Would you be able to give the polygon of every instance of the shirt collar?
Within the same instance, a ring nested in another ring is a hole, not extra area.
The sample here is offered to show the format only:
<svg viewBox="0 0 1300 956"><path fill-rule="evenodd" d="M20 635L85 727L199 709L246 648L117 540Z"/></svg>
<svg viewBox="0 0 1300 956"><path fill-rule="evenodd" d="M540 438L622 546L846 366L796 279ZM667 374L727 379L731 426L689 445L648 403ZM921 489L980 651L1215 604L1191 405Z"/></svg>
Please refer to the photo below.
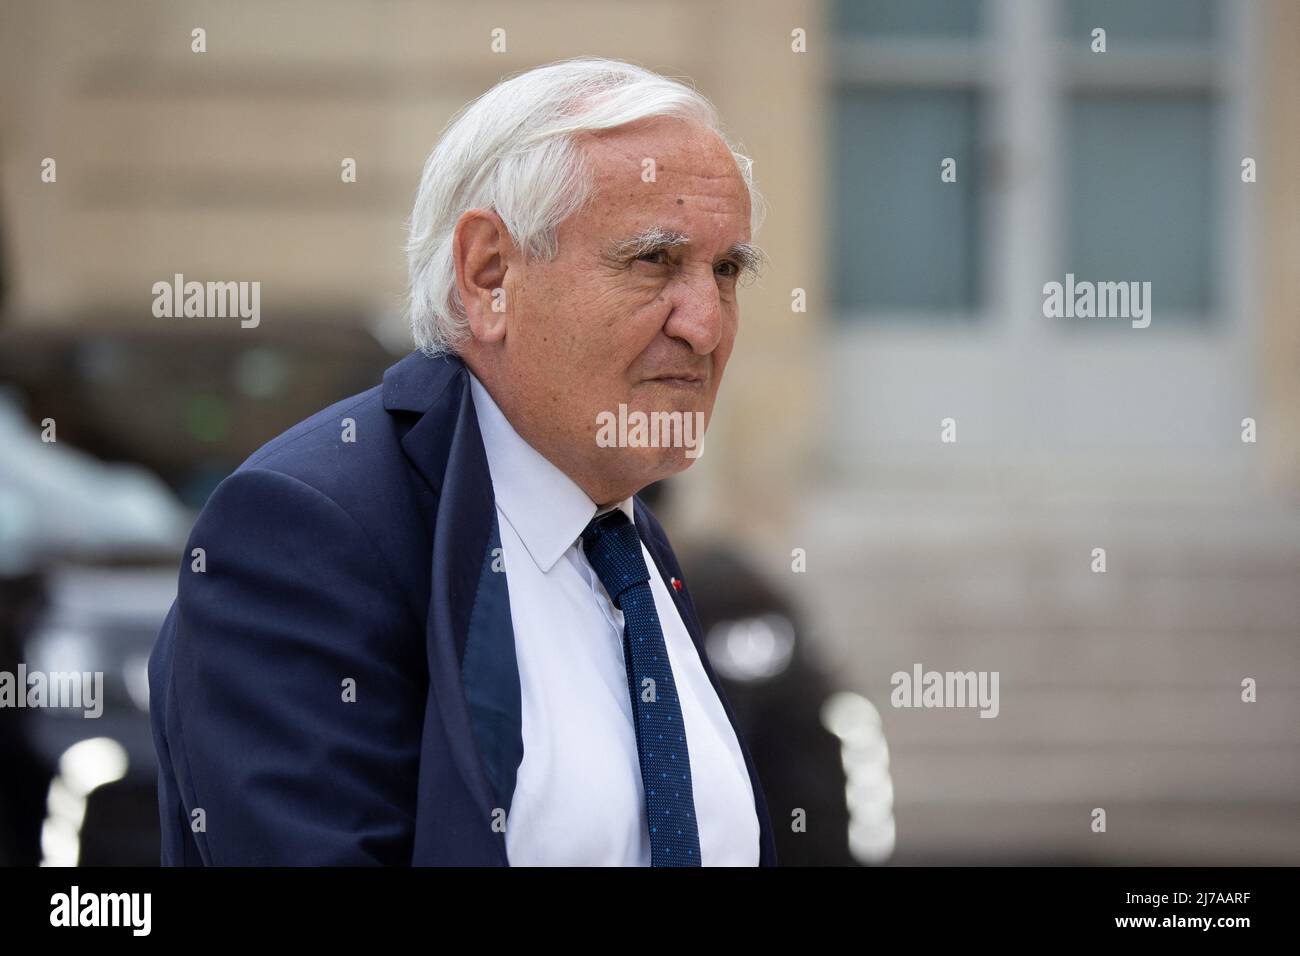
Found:
<svg viewBox="0 0 1300 956"><path fill-rule="evenodd" d="M479 380L470 372L471 390L490 473L497 506L521 540L533 561L543 573L548 573L562 555L577 541L582 531L597 513L619 508L634 522L634 508L631 496L611 507L600 509L576 483L519 435Z"/></svg>

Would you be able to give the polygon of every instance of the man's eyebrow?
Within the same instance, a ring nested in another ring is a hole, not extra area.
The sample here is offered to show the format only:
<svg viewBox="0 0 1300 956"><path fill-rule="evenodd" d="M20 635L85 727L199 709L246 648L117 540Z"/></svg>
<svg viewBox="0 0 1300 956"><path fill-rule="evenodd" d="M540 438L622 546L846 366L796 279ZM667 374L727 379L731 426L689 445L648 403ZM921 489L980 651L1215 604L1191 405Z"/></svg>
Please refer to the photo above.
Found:
<svg viewBox="0 0 1300 956"><path fill-rule="evenodd" d="M764 255L759 248L748 242L739 242L732 246L725 255L736 260L739 264L742 273L748 273L756 275L760 270L764 260Z"/></svg>
<svg viewBox="0 0 1300 956"><path fill-rule="evenodd" d="M615 259L629 259L652 252L684 245L689 243L689 237L684 234L657 227L651 227L634 236L616 242L609 247L606 254Z"/></svg>
<svg viewBox="0 0 1300 956"><path fill-rule="evenodd" d="M689 237L681 233L659 227L651 227L631 237L616 242L609 247L606 253L610 258L617 260L631 259L657 251L673 248L689 244ZM747 242L737 242L722 257L735 259L742 272L758 273L765 256L756 246Z"/></svg>

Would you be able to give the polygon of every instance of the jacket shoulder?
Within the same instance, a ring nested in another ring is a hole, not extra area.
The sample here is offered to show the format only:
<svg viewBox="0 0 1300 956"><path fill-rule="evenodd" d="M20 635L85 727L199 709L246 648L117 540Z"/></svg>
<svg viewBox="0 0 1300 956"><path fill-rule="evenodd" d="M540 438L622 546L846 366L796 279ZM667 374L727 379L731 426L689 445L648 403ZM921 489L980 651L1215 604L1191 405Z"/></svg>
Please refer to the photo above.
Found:
<svg viewBox="0 0 1300 956"><path fill-rule="evenodd" d="M237 470L257 468L278 471L304 478L338 453L344 444L362 445L360 439L373 437L371 433L382 434L383 429L376 428L387 416L382 403L382 386L376 385L370 389L338 401L299 422L262 445L243 462Z"/></svg>
<svg viewBox="0 0 1300 956"><path fill-rule="evenodd" d="M235 470L234 476L256 470L279 472L312 487L364 522L364 517L392 507L408 507L412 504L404 492L405 459L400 443L401 433L392 415L385 408L380 385L325 407L264 444ZM385 493L376 497L375 490L382 489Z"/></svg>

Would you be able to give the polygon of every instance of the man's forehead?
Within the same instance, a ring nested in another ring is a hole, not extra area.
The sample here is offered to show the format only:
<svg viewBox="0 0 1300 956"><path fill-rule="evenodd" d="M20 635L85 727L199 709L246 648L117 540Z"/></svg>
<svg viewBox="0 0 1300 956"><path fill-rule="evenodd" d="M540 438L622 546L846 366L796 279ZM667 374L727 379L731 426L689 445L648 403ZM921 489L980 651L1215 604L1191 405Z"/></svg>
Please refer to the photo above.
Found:
<svg viewBox="0 0 1300 956"><path fill-rule="evenodd" d="M709 187L710 191L731 191L744 185L734 158L725 143L717 133L705 127L684 121L660 119L593 133L584 137L582 143L589 167L599 182L644 182L647 186L668 180L684 184L692 180ZM654 180L646 182L644 178L648 169L653 169Z"/></svg>
<svg viewBox="0 0 1300 956"><path fill-rule="evenodd" d="M669 120L622 127L585 138L586 158L593 176L594 195L588 209L588 226L594 226L601 240L620 241L654 230L677 237L677 243L700 247L746 241L749 235L749 194L729 147L711 130L686 122Z"/></svg>
<svg viewBox="0 0 1300 956"><path fill-rule="evenodd" d="M594 206L625 215L646 214L654 217L657 224L666 225L662 220L668 216L681 220L681 228L688 232L691 219L702 214L708 217L733 216L747 220L749 199L747 188L737 166L728 153L721 164L705 165L684 163L652 155L637 159L635 165L604 163L603 168L594 171Z"/></svg>

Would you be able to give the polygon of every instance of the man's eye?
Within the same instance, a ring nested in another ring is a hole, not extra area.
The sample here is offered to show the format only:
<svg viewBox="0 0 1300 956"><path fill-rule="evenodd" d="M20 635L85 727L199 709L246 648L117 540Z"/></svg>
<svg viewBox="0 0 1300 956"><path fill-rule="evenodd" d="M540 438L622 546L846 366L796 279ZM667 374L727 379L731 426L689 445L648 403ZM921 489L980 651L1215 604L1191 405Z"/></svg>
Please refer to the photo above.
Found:
<svg viewBox="0 0 1300 956"><path fill-rule="evenodd" d="M740 274L741 268L738 263L731 260L724 260L718 264L718 269L730 270L728 271L723 271L722 276L730 278L735 278Z"/></svg>
<svg viewBox="0 0 1300 956"><path fill-rule="evenodd" d="M667 250L659 249L646 252L636 257L636 261L642 261L651 262L655 264L665 264L667 260Z"/></svg>

